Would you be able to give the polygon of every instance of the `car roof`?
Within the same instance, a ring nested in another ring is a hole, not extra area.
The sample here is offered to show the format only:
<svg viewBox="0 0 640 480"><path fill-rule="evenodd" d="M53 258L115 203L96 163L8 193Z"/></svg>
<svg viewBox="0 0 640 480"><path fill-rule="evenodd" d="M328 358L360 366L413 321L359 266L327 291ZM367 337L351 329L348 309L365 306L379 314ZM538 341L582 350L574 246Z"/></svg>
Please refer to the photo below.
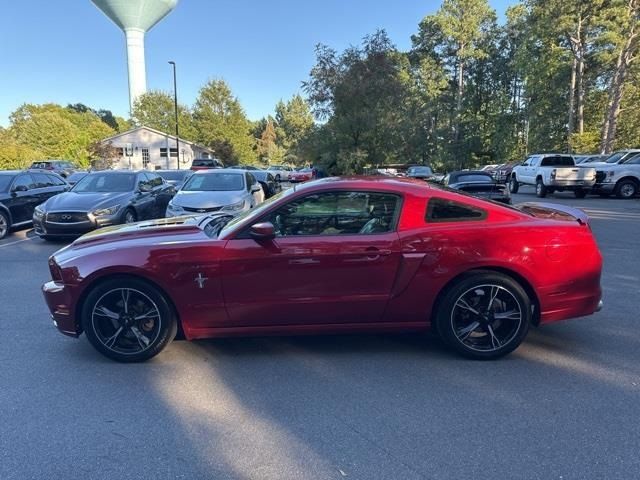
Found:
<svg viewBox="0 0 640 480"><path fill-rule="evenodd" d="M327 187L334 187L337 189L352 189L363 190L370 189L377 190L396 191L400 190L409 191L418 195L423 194L433 187L425 181L404 177L374 176L346 176L344 177L328 177L304 183L293 187L296 191L315 190L323 190Z"/></svg>
<svg viewBox="0 0 640 480"><path fill-rule="evenodd" d="M220 169L200 170L194 172L194 175L209 175L213 174L232 173L244 174L245 173L250 173L250 171L242 169L234 168L218 168Z"/></svg>
<svg viewBox="0 0 640 480"><path fill-rule="evenodd" d="M25 171L23 170L2 170L1 172L0 170L0 175L16 175Z"/></svg>

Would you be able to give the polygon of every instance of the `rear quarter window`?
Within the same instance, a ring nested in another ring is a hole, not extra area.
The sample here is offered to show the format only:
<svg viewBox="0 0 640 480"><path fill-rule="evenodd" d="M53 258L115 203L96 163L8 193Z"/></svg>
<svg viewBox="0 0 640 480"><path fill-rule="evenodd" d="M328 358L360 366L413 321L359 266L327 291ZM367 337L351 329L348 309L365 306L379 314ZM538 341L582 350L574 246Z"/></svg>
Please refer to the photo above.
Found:
<svg viewBox="0 0 640 480"><path fill-rule="evenodd" d="M487 211L481 208L454 201L441 198L431 198L428 203L425 219L428 223L457 222L470 221L481 221L487 219Z"/></svg>

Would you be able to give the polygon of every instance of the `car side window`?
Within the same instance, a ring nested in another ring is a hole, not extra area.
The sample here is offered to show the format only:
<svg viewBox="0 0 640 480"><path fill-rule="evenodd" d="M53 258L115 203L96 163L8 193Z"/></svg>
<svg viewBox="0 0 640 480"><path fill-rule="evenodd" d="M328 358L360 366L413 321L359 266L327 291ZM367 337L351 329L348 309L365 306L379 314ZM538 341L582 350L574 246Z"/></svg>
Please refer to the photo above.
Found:
<svg viewBox="0 0 640 480"><path fill-rule="evenodd" d="M394 194L370 192L350 192L346 191L312 194L291 202L272 213L265 220L274 223L277 237L300 236L357 235L388 233L395 229L400 206L400 197Z"/></svg>
<svg viewBox="0 0 640 480"><path fill-rule="evenodd" d="M31 175L26 174L22 174L17 177L14 182L12 188L14 191L18 187L24 187L28 190L36 188L33 180Z"/></svg>
<svg viewBox="0 0 640 480"><path fill-rule="evenodd" d="M146 175L149 181L150 186L154 188L162 185L163 184L163 180L162 179L159 175L152 173L146 173Z"/></svg>
<svg viewBox="0 0 640 480"><path fill-rule="evenodd" d="M47 188L53 186L54 184L49 175L47 175L40 173L35 173L31 175L34 180L35 186L35 188Z"/></svg>
<svg viewBox="0 0 640 480"><path fill-rule="evenodd" d="M628 161L625 163L628 165L640 165L640 155L637 155L633 157Z"/></svg>
<svg viewBox="0 0 640 480"><path fill-rule="evenodd" d="M255 182L255 180L253 176L249 173L245 173L246 184L246 188L248 192L250 192L252 187Z"/></svg>
<svg viewBox="0 0 640 480"><path fill-rule="evenodd" d="M425 220L429 223L454 222L471 221L480 221L486 219L487 215L486 211L477 207L468 205L454 201L435 197L429 200L426 213Z"/></svg>
<svg viewBox="0 0 640 480"><path fill-rule="evenodd" d="M53 175L47 175L47 176L52 184L52 185L57 186L64 186L66 185L65 181L60 178L60 177Z"/></svg>
<svg viewBox="0 0 640 480"><path fill-rule="evenodd" d="M151 191L152 188L151 183L147 175L143 173L138 175L137 184L137 188L142 192L146 192Z"/></svg>

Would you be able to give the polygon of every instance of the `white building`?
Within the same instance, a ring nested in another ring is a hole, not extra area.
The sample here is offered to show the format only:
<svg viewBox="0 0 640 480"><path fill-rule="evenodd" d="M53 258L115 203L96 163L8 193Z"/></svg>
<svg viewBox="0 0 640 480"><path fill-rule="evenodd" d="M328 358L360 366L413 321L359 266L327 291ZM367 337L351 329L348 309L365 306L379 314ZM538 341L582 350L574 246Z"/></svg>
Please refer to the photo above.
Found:
<svg viewBox="0 0 640 480"><path fill-rule="evenodd" d="M176 137L148 127L142 126L104 139L101 143L110 145L115 148L117 157L113 169L146 169L150 170L163 169L178 169L178 153L176 143ZM214 158L213 150L183 139L179 139L180 169L189 169L193 159Z"/></svg>

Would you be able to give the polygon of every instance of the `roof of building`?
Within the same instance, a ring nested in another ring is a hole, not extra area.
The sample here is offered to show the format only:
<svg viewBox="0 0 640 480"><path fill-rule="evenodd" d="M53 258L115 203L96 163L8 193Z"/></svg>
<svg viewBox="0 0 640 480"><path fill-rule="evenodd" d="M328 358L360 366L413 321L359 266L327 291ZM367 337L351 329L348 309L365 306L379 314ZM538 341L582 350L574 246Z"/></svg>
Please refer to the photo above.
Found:
<svg viewBox="0 0 640 480"><path fill-rule="evenodd" d="M106 138L101 141L104 142L111 141L122 136L141 130L146 130L153 133L175 140L176 138L175 136L147 126L141 126L126 131L124 132L120 132L112 136ZM215 153L212 149L182 138L179 138L179 142L194 146L211 153Z"/></svg>

